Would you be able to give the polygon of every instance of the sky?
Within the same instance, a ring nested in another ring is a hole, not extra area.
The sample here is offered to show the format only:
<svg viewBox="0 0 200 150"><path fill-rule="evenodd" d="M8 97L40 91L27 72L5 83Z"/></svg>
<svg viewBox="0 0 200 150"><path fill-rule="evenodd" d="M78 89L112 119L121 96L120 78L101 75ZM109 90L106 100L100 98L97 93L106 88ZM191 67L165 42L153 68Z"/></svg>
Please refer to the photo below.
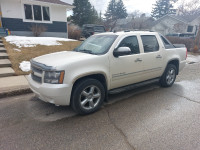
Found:
<svg viewBox="0 0 200 150"><path fill-rule="evenodd" d="M123 1L128 13L135 12L133 11L139 10L140 12L149 14L151 13L153 4L155 4L156 0L123 0ZM110 0L90 0L91 3L99 13L100 11L104 14L107 8L108 4ZM61 0L71 4L73 3L73 0ZM68 16L72 14L72 12L68 12ZM183 0L178 0L181 1ZM185 0L188 1L190 0Z"/></svg>
<svg viewBox="0 0 200 150"><path fill-rule="evenodd" d="M152 6L155 2L157 0L123 0L123 1L128 13L135 12L133 11L138 10L144 13L151 13L152 7ZM95 9L99 12L105 13L106 10L109 2L111 0L90 0L91 4L95 7ZM71 4L73 3L73 0L61 0ZM68 12L68 17L71 13L72 12Z"/></svg>

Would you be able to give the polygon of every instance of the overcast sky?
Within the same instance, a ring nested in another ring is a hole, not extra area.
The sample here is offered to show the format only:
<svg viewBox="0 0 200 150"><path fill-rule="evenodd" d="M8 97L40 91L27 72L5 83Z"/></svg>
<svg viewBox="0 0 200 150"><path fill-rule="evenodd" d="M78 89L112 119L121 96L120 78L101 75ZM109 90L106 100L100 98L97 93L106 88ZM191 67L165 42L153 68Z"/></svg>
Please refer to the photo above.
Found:
<svg viewBox="0 0 200 150"><path fill-rule="evenodd" d="M152 5L155 4L156 0L123 0L124 4L127 9L128 13L135 12L133 11L139 10L139 11L144 13L148 13L150 14L152 9ZM90 0L91 4L95 6L96 10L99 12L105 13L106 10L109 2L111 0ZM73 3L73 0L61 0L67 2L71 4ZM190 0L185 0L188 1ZM182 0L178 0L180 1ZM71 14L70 12L69 14Z"/></svg>

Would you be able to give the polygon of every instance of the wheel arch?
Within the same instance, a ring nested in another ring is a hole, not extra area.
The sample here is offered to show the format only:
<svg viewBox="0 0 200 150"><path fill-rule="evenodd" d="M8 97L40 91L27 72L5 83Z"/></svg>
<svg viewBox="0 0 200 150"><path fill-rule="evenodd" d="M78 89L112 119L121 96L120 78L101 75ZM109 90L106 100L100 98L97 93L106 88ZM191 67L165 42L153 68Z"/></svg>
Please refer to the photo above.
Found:
<svg viewBox="0 0 200 150"><path fill-rule="evenodd" d="M105 95L107 95L108 83L108 79L107 79L105 74L103 73L92 73L94 74L89 74L80 76L74 79L73 82L71 98L72 98L72 96L74 89L76 85L77 84L81 81L88 78L95 79L99 81L104 86L105 90ZM107 96L105 96L105 101L107 100ZM71 104L71 99L70 102Z"/></svg>
<svg viewBox="0 0 200 150"><path fill-rule="evenodd" d="M172 64L176 66L177 70L176 75L180 74L179 73L179 59L172 59L170 60L169 60L166 67L170 64Z"/></svg>

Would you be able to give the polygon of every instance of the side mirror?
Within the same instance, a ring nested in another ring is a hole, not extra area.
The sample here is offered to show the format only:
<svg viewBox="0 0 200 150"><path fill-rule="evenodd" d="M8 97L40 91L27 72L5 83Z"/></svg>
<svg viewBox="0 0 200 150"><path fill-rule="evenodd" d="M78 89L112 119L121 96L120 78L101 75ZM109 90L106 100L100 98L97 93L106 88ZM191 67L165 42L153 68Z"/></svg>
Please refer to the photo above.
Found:
<svg viewBox="0 0 200 150"><path fill-rule="evenodd" d="M114 49L113 55L116 57L127 55L130 55L131 53L131 49L128 47L121 47L117 48L115 51Z"/></svg>

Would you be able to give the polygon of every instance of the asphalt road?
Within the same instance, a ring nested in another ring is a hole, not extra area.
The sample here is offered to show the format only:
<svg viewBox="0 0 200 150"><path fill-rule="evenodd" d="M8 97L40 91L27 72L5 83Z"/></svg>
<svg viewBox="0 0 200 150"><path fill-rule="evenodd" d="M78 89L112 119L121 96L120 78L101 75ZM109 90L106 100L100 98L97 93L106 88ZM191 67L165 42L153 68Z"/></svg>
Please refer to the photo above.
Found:
<svg viewBox="0 0 200 150"><path fill-rule="evenodd" d="M109 96L109 103L104 106L99 112L86 116L78 116L68 107L59 107L39 101L33 94L19 96L0 99L0 150L127 150L131 149L140 150L200 150L200 63L187 65L178 77L173 87L169 88L160 88L158 85L154 84L131 91L116 95Z"/></svg>

